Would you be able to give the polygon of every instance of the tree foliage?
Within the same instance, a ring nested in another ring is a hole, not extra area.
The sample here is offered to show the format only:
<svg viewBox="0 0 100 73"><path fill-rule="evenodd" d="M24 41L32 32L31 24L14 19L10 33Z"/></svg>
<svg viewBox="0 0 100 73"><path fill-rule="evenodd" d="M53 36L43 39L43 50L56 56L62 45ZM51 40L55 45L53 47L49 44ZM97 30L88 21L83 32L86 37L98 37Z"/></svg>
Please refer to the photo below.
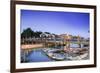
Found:
<svg viewBox="0 0 100 73"><path fill-rule="evenodd" d="M34 31L31 30L31 28L28 28L24 30L21 34L21 38L27 38L35 36L34 35Z"/></svg>
<svg viewBox="0 0 100 73"><path fill-rule="evenodd" d="M31 37L39 38L41 36L39 35L43 33L40 31L34 31L30 28L28 28L24 30L21 34L21 38L31 38L29 37L33 38Z"/></svg>

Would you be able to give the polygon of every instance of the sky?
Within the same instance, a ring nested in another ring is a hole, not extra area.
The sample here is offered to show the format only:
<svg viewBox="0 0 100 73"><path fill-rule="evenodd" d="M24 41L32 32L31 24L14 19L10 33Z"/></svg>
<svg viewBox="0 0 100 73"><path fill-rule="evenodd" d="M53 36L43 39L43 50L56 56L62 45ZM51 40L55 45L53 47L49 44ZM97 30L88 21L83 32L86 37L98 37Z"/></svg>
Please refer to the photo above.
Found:
<svg viewBox="0 0 100 73"><path fill-rule="evenodd" d="M21 10L21 31L22 33L24 29L29 28L30 28L34 31L51 32L49 33L59 34L57 35L62 34L67 34L65 33L76 36L79 35L85 38L88 38L89 37L89 33L88 32L90 27L89 26L90 23L89 22L90 18L89 13L84 13L80 12L82 13L76 12L64 12L48 11L44 11L28 10Z"/></svg>

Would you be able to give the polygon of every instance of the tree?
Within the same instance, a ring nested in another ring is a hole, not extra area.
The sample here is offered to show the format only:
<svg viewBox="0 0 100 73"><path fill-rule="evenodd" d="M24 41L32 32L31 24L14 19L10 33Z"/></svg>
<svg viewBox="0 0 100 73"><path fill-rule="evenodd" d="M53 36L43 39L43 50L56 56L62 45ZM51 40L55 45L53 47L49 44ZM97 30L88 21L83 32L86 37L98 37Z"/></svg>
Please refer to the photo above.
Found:
<svg viewBox="0 0 100 73"><path fill-rule="evenodd" d="M40 34L42 34L42 32L41 31L37 31L35 32L34 33L34 37L39 38L40 38Z"/></svg>
<svg viewBox="0 0 100 73"><path fill-rule="evenodd" d="M31 30L31 28L28 28L24 30L21 34L21 38L29 38L34 36L34 31Z"/></svg>
<svg viewBox="0 0 100 73"><path fill-rule="evenodd" d="M49 32L45 32L43 33L50 34Z"/></svg>

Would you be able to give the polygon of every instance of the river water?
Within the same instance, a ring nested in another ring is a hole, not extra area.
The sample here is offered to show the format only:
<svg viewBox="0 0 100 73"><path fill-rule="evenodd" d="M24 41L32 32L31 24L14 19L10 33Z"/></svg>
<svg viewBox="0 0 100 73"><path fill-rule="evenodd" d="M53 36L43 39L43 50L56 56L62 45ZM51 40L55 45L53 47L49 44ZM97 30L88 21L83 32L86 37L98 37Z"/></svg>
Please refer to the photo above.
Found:
<svg viewBox="0 0 100 73"><path fill-rule="evenodd" d="M43 49L36 49L32 51L27 58L29 61L30 62L40 62L53 61L53 60L46 55L42 50Z"/></svg>
<svg viewBox="0 0 100 73"><path fill-rule="evenodd" d="M21 52L22 50L21 55L21 62L43 62L54 61L56 61L52 59L47 56L42 50L43 48L38 49L40 48L36 49L34 49L29 52L27 56L26 54L22 49ZM72 45L70 45L70 47L74 47L77 48L79 46L76 44Z"/></svg>

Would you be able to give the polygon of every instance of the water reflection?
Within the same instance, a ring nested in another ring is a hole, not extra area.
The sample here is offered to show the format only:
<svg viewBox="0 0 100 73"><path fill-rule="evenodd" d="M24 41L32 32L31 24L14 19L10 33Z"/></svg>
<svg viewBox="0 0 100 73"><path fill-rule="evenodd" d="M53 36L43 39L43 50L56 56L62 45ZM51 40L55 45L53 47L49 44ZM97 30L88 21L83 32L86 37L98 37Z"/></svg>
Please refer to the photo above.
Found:
<svg viewBox="0 0 100 73"><path fill-rule="evenodd" d="M67 53L65 53L63 51L64 46L58 46L56 48L46 48L46 50L44 50L44 48L36 48L36 49L31 49L31 50L21 50L21 61L22 63L24 62L27 63L27 62L49 62L49 61L56 61L57 60L57 58L62 59L63 58L63 60L70 60L72 57L73 59L77 59L77 57L76 56L79 56L79 54L78 53L75 54L72 52L69 53L67 52ZM75 49L78 48L79 46L78 44L70 44L70 48L72 48ZM53 54L54 55L54 57L57 57L56 60L55 59L52 59L53 57L52 58L47 55ZM84 59L88 59L89 58L89 55L85 57ZM81 44L81 48L84 48L83 44ZM88 49L87 51L86 54L88 54ZM55 51L54 53L51 52L51 51ZM56 50L58 50L58 52ZM75 52L77 52L77 50ZM68 58L68 57L70 57ZM45 52L44 51L45 51ZM58 52L59 52L59 53ZM70 58L70 59L69 58Z"/></svg>

